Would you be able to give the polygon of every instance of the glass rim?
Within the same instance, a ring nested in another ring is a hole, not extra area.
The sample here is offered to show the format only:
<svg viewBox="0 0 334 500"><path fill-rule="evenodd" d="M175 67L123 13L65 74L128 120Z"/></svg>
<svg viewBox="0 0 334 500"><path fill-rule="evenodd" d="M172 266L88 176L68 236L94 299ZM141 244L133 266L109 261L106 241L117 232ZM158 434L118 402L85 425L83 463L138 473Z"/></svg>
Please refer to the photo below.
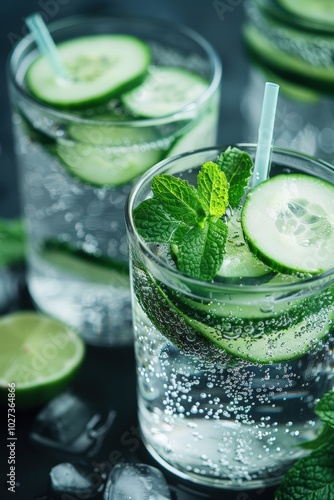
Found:
<svg viewBox="0 0 334 500"><path fill-rule="evenodd" d="M168 166L185 158L197 155L211 152L217 154L226 149L228 145L219 145L190 151L162 160L145 172L133 187L128 195L125 207L125 220L128 233L133 238L135 238L141 253L158 267L168 274L173 277L173 281L182 278L182 282L196 288L205 286L206 290L211 290L217 292L238 293L242 292L249 293L259 293L291 292L316 285L325 286L330 279L334 279L334 267L324 272L290 283L262 284L260 285L240 283L215 282L205 281L190 277L176 269L169 266L155 255L146 243L139 235L136 229L132 214L136 198L143 185L152 180L157 173ZM323 160L297 150L285 147L273 146L272 153L280 154L315 162L319 165L328 168L334 172L334 166ZM257 143L237 143L233 146L240 148L256 149Z"/></svg>
<svg viewBox="0 0 334 500"><path fill-rule="evenodd" d="M222 64L217 52L213 46L201 35L194 30L179 23L173 23L151 17L118 16L109 15L105 16L99 15L84 14L80 15L68 16L47 25L51 34L62 29L78 26L87 22L104 23L113 21L119 23L126 23L133 26L140 26L151 25L157 28L168 30L172 33L177 33L196 43L205 53L213 69L213 73L208 86L204 92L197 98L176 112L158 117L148 118L142 117L126 120L100 120L81 116L77 112L82 108L76 108L63 110L60 108L42 102L35 98L20 85L16 79L15 64L19 58L26 49L31 49L36 45L32 33L26 35L13 47L8 56L7 61L7 72L9 80L20 95L32 105L38 108L43 112L52 112L53 115L61 119L85 124L123 127L128 126L135 127L160 125L170 121L171 119L176 120L186 119L196 109L209 100L219 86L222 76Z"/></svg>

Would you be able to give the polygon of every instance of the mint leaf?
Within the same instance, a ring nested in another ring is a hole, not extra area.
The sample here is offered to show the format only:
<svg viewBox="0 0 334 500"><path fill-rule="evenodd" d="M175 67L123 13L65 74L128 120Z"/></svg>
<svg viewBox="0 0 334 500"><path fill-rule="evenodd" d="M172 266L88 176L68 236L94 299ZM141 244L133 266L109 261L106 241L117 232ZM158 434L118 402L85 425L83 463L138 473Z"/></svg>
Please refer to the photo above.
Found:
<svg viewBox="0 0 334 500"><path fill-rule="evenodd" d="M137 230L141 237L147 241L159 243L177 243L189 229L189 226L182 221L176 219L166 211L159 201L155 198L151 198L142 203L133 211L133 215Z"/></svg>
<svg viewBox="0 0 334 500"><path fill-rule="evenodd" d="M309 455L299 460L288 472L284 477L275 495L275 500L330 500L334 498L334 443L330 442L313 452Z"/></svg>
<svg viewBox="0 0 334 500"><path fill-rule="evenodd" d="M232 208L237 208L241 200L245 193L252 170L253 165L252 160L248 153L242 151L234 147L230 147L226 149L226 151L221 153L216 162L225 174L230 186L229 187L229 203Z"/></svg>
<svg viewBox="0 0 334 500"><path fill-rule="evenodd" d="M23 261L25 257L26 236L22 219L0 219L0 265L7 266Z"/></svg>
<svg viewBox="0 0 334 500"><path fill-rule="evenodd" d="M326 424L322 429L318 436L314 439L300 444L299 447L303 448L301 449L313 450L317 449L326 444L331 440L334 442L334 427L332 427Z"/></svg>
<svg viewBox="0 0 334 500"><path fill-rule="evenodd" d="M220 169L218 165L212 162L207 162L202 166L197 178L198 186L198 194L203 205L211 216L220 217L225 213L228 205L228 194L229 186L225 174Z"/></svg>
<svg viewBox="0 0 334 500"><path fill-rule="evenodd" d="M321 399L316 406L315 411L316 414L320 417L322 421L328 424L332 427L334 427L334 391L330 391L324 395Z"/></svg>
<svg viewBox="0 0 334 500"><path fill-rule="evenodd" d="M206 215L198 195L196 189L186 181L179 178L168 175L159 175L154 178L152 184L152 190L156 198L163 204L165 211L169 212L176 220L181 220L186 224L192 225L203 222L206 216Z"/></svg>
<svg viewBox="0 0 334 500"><path fill-rule="evenodd" d="M212 217L205 221L204 227L195 226L188 232L184 235L178 248L178 266L181 271L195 278L199 277L204 280L212 280L217 273L221 265L228 231L227 226L221 219Z"/></svg>

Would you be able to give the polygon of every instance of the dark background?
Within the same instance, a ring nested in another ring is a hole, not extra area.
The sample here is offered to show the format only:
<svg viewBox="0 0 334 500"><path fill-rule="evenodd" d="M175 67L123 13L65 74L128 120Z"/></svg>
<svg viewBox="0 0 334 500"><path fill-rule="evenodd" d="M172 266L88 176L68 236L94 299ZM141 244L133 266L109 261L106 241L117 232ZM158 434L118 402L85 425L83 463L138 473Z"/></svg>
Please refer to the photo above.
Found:
<svg viewBox="0 0 334 500"><path fill-rule="evenodd" d="M244 18L244 0L224 0L220 1L194 0L2 0L0 7L0 62L1 66L0 81L0 217L14 217L20 215L20 206L18 196L18 183L12 138L9 100L7 90L5 64L12 47L26 32L24 20L31 13L39 11L47 23L70 15L88 13L104 13L118 15L142 16L166 20L187 25L201 34L215 47L223 62L223 79L221 99L221 113L218 138L219 145L245 141L243 130L244 125L240 105L247 82L248 64L242 45L241 29ZM108 349L88 348L84 364L77 378L72 385L73 392L84 397L101 411L112 408L118 413L115 424L96 461L130 461L151 463L136 435L137 431L135 389L135 371L132 349ZM5 440L6 426L6 410L0 407L0 424L2 428L0 444L0 499L30 500L34 499L49 500L55 498L47 493L50 468L59 462L64 461L66 457L40 449L31 443L28 437L35 417L36 411L17 412L16 478L18 482L15 495L7 492L5 475L7 471ZM190 489L189 485L183 484L168 476L174 500L216 499L237 500L268 500L274 497L272 491L261 489L251 492L218 493ZM32 306L23 282L17 302L12 308L28 308ZM79 498L72 494L71 499Z"/></svg>

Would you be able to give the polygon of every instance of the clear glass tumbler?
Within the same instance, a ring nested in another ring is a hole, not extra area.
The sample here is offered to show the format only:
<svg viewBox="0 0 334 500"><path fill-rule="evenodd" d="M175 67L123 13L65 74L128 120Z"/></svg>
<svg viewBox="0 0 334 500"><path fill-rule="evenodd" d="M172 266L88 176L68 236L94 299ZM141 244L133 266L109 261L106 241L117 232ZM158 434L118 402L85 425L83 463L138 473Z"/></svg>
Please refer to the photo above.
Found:
<svg viewBox="0 0 334 500"><path fill-rule="evenodd" d="M44 103L32 96L26 84L27 69L39 53L31 34L16 45L9 61L9 83L13 109L13 120L22 191L22 202L28 235L28 285L31 296L38 309L77 328L88 343L103 345L125 345L132 341L132 328L127 247L124 220L124 204L134 179L162 158L201 146L205 147L215 142L219 109L221 64L213 48L199 35L189 29L152 20L82 17L60 21L49 26L56 44L79 37L106 34L123 34L138 38L148 44L151 54L151 63L148 69L151 79L141 93L150 92L150 85L162 67L191 72L194 78L206 83L200 95L179 109L153 117L142 116L126 108L122 95L117 95L97 104L78 107L59 107ZM169 80L165 89L167 101L175 91L174 81ZM81 72L85 69L82 61Z"/></svg>
<svg viewBox="0 0 334 500"><path fill-rule="evenodd" d="M136 185L129 198L126 215L132 267L132 278L135 345L137 367L139 419L142 436L147 449L160 464L176 475L202 485L235 490L244 490L277 484L293 462L306 452L298 445L316 436L320 424L314 413L315 404L322 395L333 387L333 340L332 327L334 270L308 278L252 277L216 278L211 282L194 279L178 272L166 245L145 243L139 236L132 216L134 208L144 200L152 196L151 186L153 177L158 174L176 175L196 186L196 174L203 163L216 160L221 148L200 150L162 161L144 175ZM306 155L282 148L273 148L270 176L290 172L302 173L322 178L334 184L334 167ZM255 145L238 145L255 158Z"/></svg>
<svg viewBox="0 0 334 500"><path fill-rule="evenodd" d="M243 31L245 44L250 63L249 80L243 96L242 109L245 122L244 136L248 142L257 141L257 134L261 111L262 96L265 81L272 80L280 85L279 104L275 124L275 145L296 149L333 163L334 157L334 64L333 60L334 44L333 32L334 26L334 13L331 3L294 1L286 0L248 0L245 4L246 18Z"/></svg>

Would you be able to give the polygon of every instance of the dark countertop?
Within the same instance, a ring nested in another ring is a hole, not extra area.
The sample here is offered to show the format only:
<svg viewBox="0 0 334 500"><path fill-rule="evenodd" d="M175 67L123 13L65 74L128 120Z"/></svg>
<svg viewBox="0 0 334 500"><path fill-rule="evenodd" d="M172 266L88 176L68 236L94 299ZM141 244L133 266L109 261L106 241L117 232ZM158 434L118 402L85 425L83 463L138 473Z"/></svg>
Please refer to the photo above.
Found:
<svg viewBox="0 0 334 500"><path fill-rule="evenodd" d="M225 144L247 141L243 134L243 125L240 105L247 80L248 63L242 49L241 30L244 15L243 0L222 2L201 0L163 0L159 2L148 0L142 2L109 0L14 0L2 2L0 9L0 31L1 35L0 54L1 63L0 82L1 119L0 124L0 217L14 217L20 214L17 175L13 149L8 98L4 68L11 47L25 32L24 17L39 10L48 22L70 15L84 13L105 13L119 15L147 16L184 24L194 29L207 38L220 54L223 64L223 79L220 121L218 143ZM97 456L90 459L90 465L94 462L118 462L123 461L153 463L146 453L137 434L135 368L132 348L110 349L88 347L85 362L70 388L74 393L87 399L93 405L102 410L110 408L115 409L117 414L114 424ZM13 498L17 500L52 499L47 493L50 467L67 459L64 455L40 448L28 439L37 410L17 413L16 477L18 484L15 494L10 494L6 488L7 454L5 443L6 420L7 416L4 408L0 408L1 441L0 456L0 499ZM189 500L199 498L246 500L256 499L269 500L274 496L271 491L262 489L251 492L209 492L196 488L196 492L166 473L175 500ZM24 283L24 268L17 271L22 280L17 299L10 304L11 310L33 307ZM73 495L67 498L77 498Z"/></svg>

